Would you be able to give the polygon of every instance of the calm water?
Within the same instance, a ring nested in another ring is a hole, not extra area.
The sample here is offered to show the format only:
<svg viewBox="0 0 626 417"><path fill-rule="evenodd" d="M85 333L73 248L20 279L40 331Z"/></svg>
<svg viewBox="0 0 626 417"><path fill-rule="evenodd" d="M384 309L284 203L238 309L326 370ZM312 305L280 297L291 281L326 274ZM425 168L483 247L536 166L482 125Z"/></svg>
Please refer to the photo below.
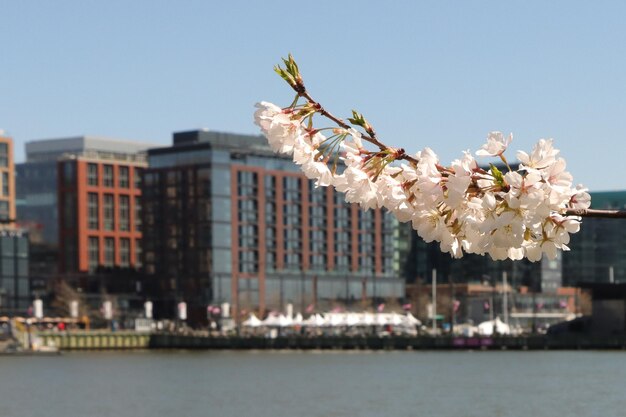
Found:
<svg viewBox="0 0 626 417"><path fill-rule="evenodd" d="M626 416L626 353L616 352L342 352L179 352L166 353L139 352L135 353L72 353L57 357L0 357L0 417L110 416L247 417L427 416L431 417L498 416L603 416Z"/></svg>

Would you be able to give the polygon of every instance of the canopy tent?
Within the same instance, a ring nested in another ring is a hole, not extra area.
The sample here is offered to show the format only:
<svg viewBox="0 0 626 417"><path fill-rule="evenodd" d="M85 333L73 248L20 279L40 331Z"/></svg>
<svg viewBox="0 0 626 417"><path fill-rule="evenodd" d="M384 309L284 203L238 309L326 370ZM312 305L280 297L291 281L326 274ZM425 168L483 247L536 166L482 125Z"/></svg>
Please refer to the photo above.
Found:
<svg viewBox="0 0 626 417"><path fill-rule="evenodd" d="M410 325L415 325L419 326L422 324L420 320L419 320L415 317L410 313L410 312L406 314L405 319L406 317L406 322Z"/></svg>
<svg viewBox="0 0 626 417"><path fill-rule="evenodd" d="M353 312L331 312L323 315L319 314L314 314L304 319L301 313L296 314L294 318L281 314L270 314L265 320L261 321L254 314L250 314L250 318L242 323L245 327L290 327L295 326L318 327L344 327L377 326L412 327L422 325L421 321L416 318L410 313L405 314L393 313L377 313L365 312L361 313Z"/></svg>
<svg viewBox="0 0 626 417"><path fill-rule="evenodd" d="M495 331L499 334L504 335L508 335L511 333L510 326L501 321L499 317L496 317L496 319L492 321L488 321L481 323L477 326L478 328L478 333L486 336L490 336L494 334L494 325L495 327Z"/></svg>
<svg viewBox="0 0 626 417"><path fill-rule="evenodd" d="M326 321L322 315L318 314L313 314L315 315L311 315L308 319L304 320L303 319L302 325L304 326L317 327L321 327L325 326L327 322Z"/></svg>
<svg viewBox="0 0 626 417"><path fill-rule="evenodd" d="M250 314L250 316L247 320L242 323L243 326L250 327L259 327L263 324L261 320L257 318L254 314Z"/></svg>

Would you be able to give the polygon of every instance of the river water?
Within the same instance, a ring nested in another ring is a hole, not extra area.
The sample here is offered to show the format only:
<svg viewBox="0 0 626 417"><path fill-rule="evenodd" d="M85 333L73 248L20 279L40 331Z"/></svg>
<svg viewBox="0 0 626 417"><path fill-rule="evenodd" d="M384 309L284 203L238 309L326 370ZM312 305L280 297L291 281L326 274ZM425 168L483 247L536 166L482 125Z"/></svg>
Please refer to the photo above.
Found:
<svg viewBox="0 0 626 417"><path fill-rule="evenodd" d="M69 353L56 357L0 357L0 417L124 417L153 417L166 416L189 417L355 417L426 416L430 417L509 416L567 417L572 416L626 416L626 352L481 352L297 352L291 351L261 352L205 351L201 352L118 352Z"/></svg>

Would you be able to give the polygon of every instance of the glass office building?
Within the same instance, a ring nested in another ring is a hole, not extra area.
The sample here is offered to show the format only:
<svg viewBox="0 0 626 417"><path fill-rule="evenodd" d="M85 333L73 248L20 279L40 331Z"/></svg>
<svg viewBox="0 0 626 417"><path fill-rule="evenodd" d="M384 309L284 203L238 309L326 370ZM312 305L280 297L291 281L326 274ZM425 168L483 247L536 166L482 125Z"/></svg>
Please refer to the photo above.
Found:
<svg viewBox="0 0 626 417"><path fill-rule="evenodd" d="M612 281L616 283L626 283L626 219L584 218L579 233L572 235L570 245L571 251L563 253L563 277L566 284L572 286L584 283L608 283ZM626 209L626 191L615 191L613 192L597 192L591 193L592 208L599 209Z"/></svg>

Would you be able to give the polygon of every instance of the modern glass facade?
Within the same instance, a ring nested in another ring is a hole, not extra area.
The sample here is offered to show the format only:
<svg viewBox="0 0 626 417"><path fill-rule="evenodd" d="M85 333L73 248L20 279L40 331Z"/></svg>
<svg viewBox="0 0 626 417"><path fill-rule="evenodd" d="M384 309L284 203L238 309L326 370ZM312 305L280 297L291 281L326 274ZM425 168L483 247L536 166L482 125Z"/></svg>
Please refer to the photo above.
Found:
<svg viewBox="0 0 626 417"><path fill-rule="evenodd" d="M281 309L288 302L303 310L309 305L332 300L345 301L404 296L404 283L400 270L397 221L380 211L363 212L358 207L346 204L341 196L326 188L317 188L299 172L291 161L274 155L261 137L202 131L193 131L174 134L174 147L149 150L149 168L144 175L143 210L144 235L143 244L145 269L158 278L165 293L170 290L176 299L169 300L170 307L184 299L191 310L204 315L207 304L229 302L239 311Z"/></svg>
<svg viewBox="0 0 626 417"><path fill-rule="evenodd" d="M13 143L11 138L0 136L0 315L13 315L26 313L31 300L29 274L28 268L29 258L28 250L29 246L28 234L21 230L16 228L15 181L15 168L13 158Z"/></svg>
<svg viewBox="0 0 626 417"><path fill-rule="evenodd" d="M17 315L25 315L31 303L31 299L28 268L29 259L28 254L29 243L27 234L16 230L0 230L0 314Z"/></svg>
<svg viewBox="0 0 626 417"><path fill-rule="evenodd" d="M563 253L563 279L566 284L572 286L584 283L608 283L612 280L616 283L626 283L626 219L618 219L584 218L579 233L572 235L570 245L571 251ZM614 192L599 192L591 193L592 208L599 209L626 209L626 191L616 191Z"/></svg>
<svg viewBox="0 0 626 417"><path fill-rule="evenodd" d="M411 224L405 224L406 232L410 236L411 248L405 257L403 266L406 272L407 282L430 282L433 268L437 270L438 283L466 284L471 283L485 283L490 285L501 282L504 272L507 273L508 281L513 287L526 286L537 292L553 293L563 285L561 254L554 260L548 260L545 256L541 261L533 263L527 260L513 261L509 260L501 261L494 261L488 256L481 256L472 254L466 255L459 259L454 259L447 253L441 253L438 243L425 243L411 228Z"/></svg>

